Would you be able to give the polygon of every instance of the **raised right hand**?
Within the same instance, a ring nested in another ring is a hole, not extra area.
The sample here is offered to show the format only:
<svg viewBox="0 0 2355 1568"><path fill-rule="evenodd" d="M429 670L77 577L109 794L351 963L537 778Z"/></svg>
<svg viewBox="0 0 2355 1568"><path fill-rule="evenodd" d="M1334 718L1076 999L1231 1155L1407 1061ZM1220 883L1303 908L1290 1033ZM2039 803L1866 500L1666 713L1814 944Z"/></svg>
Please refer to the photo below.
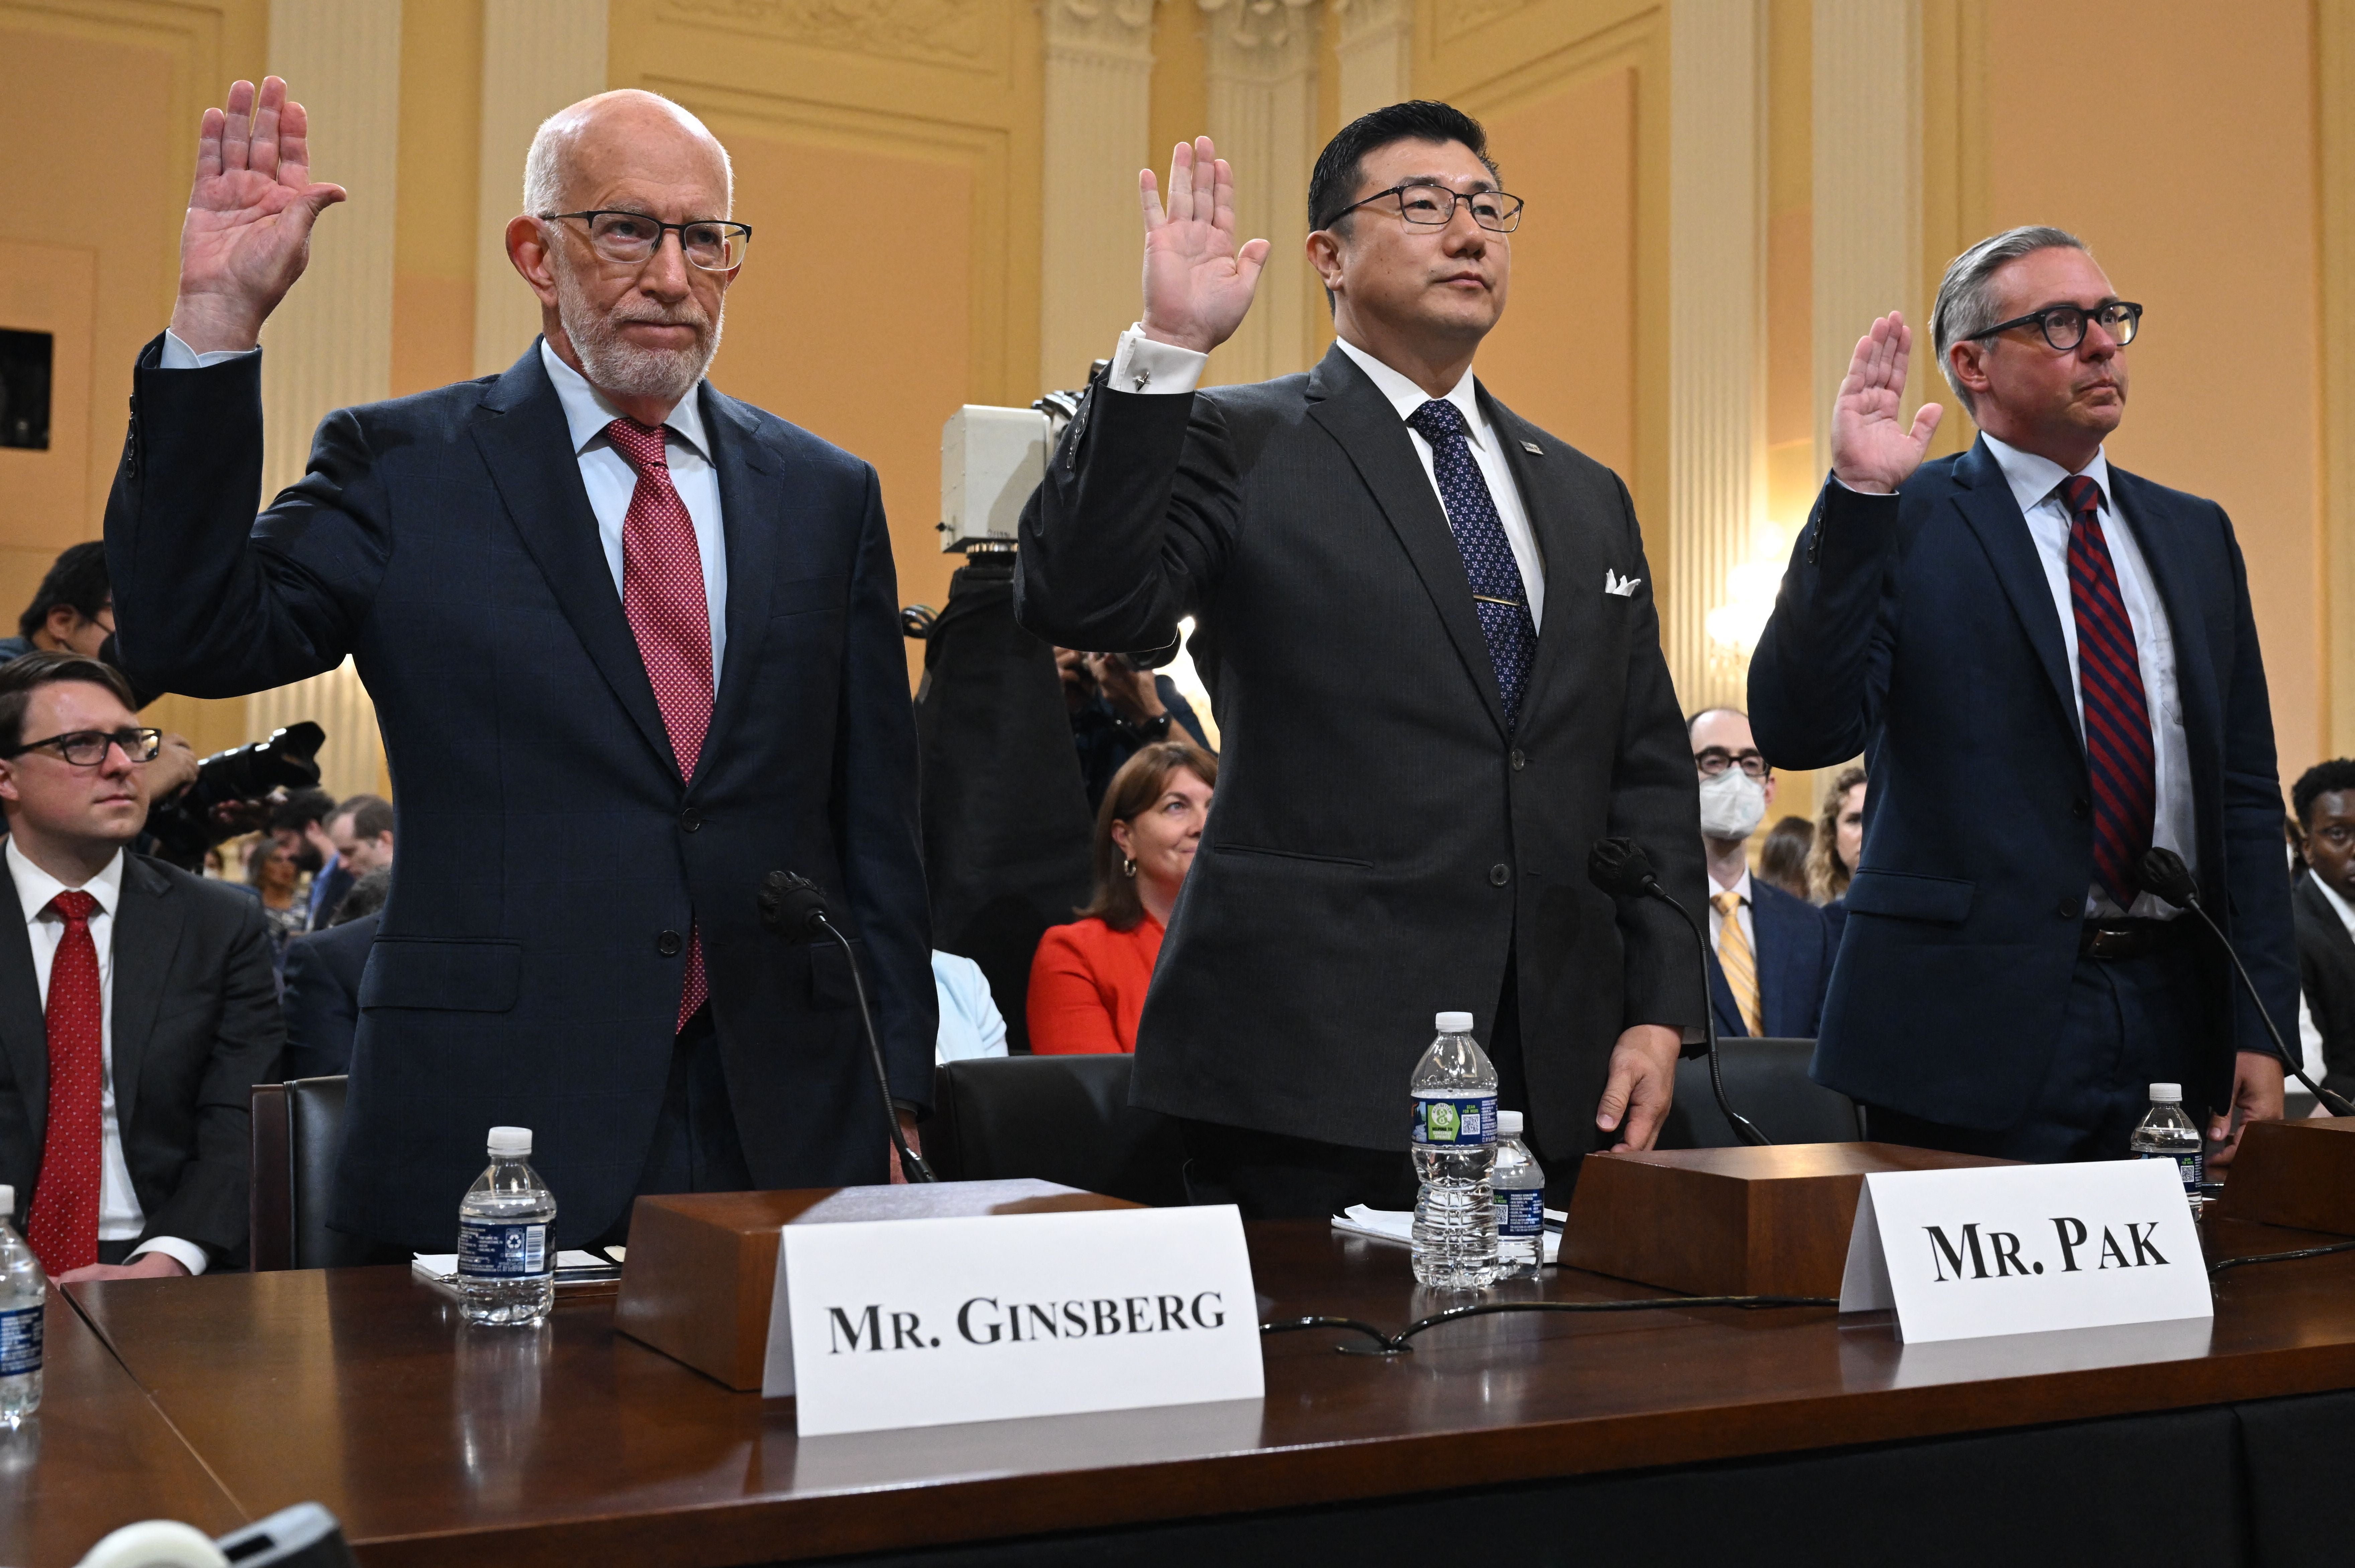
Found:
<svg viewBox="0 0 2355 1568"><path fill-rule="evenodd" d="M257 92L251 82L239 80L230 90L227 109L208 108L202 118L198 161L182 234L180 282L171 330L198 353L254 347L262 323L306 267L311 229L320 211L346 198L342 187L309 181L305 110L287 99L284 80L271 75Z"/></svg>
<svg viewBox="0 0 2355 1568"><path fill-rule="evenodd" d="M1831 447L1834 475L1851 488L1870 493L1892 493L1919 467L1944 411L1935 402L1921 406L1909 429L1902 421L1902 405L1913 335L1898 312L1875 320L1870 332L1858 342L1848 374L1838 389L1832 417Z"/></svg>
<svg viewBox="0 0 2355 1568"><path fill-rule="evenodd" d="M1237 250L1234 240L1233 178L1229 164L1216 157L1212 140L1206 136L1175 147L1166 212L1151 169L1140 171L1139 185L1146 230L1143 329L1148 337L1206 353L1231 336L1246 314L1271 246L1265 239L1252 239Z"/></svg>

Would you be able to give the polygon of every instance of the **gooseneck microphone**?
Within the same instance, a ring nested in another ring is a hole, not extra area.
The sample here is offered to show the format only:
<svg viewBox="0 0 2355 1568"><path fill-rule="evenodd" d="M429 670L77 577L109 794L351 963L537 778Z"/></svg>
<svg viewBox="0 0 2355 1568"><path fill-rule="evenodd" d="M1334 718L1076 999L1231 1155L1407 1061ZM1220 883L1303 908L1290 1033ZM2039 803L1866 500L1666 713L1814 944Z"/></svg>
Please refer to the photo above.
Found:
<svg viewBox="0 0 2355 1568"><path fill-rule="evenodd" d="M2286 1068L2337 1116L2355 1115L2355 1107L2345 1097L2319 1086L2303 1069L2300 1056L2291 1052L2230 939L2204 908L2198 896L2196 881L2183 859L2172 849L2155 846L2145 853L2138 866L2141 886L2171 906L2194 912L2222 948L2264 1025Z"/></svg>
<svg viewBox="0 0 2355 1568"><path fill-rule="evenodd" d="M1737 1136L1754 1147L1773 1143L1750 1120L1732 1108L1723 1085L1713 1007L1710 1000L1707 940L1694 916L1661 885L1643 848L1634 838L1608 836L1595 842L1587 863L1590 880L1600 890L1616 898L1653 897L1677 912L1695 935L1702 985L1703 1014L1710 1083L1718 1106Z"/></svg>
<svg viewBox="0 0 2355 1568"><path fill-rule="evenodd" d="M769 930L797 935L829 936L842 947L847 961L889 1133L907 1181L932 1183L937 1179L925 1161L909 1147L901 1132L875 1025L855 954L847 939L832 922L824 893L808 879L786 870L773 870L765 877L757 897L762 923Z"/></svg>

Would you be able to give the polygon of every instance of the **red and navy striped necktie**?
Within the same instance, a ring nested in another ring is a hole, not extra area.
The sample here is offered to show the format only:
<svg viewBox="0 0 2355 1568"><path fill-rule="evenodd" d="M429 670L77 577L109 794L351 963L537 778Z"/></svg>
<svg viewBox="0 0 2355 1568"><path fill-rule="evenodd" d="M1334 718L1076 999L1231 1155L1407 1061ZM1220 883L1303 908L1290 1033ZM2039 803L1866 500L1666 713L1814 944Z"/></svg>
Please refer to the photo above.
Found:
<svg viewBox="0 0 2355 1568"><path fill-rule="evenodd" d="M2121 594L2117 574L2101 519L2102 492L2095 483L2081 475L2064 479L2059 490L2072 518L2066 559L2076 629L2079 683L2092 795L2095 878L2123 910L2131 907L2140 889L2138 864L2152 842L2156 794L2153 734L2133 628Z"/></svg>

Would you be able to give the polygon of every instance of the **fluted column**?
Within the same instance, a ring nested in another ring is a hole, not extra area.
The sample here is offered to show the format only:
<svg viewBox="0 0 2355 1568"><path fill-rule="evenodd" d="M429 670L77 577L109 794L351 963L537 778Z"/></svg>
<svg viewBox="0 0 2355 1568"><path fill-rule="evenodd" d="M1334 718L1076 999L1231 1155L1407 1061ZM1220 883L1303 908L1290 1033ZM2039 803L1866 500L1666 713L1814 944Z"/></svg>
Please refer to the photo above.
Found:
<svg viewBox="0 0 2355 1568"><path fill-rule="evenodd" d="M311 112L310 150L314 176L345 186L350 198L321 218L305 273L264 329L265 491L271 495L301 476L318 421L335 409L389 396L402 13L399 0L353 5L341 0L272 0L269 64ZM328 733L321 760L325 786L341 795L376 787L379 747L373 708L349 665L318 677L248 699L247 728L256 737L296 719L315 719Z"/></svg>
<svg viewBox="0 0 2355 1568"><path fill-rule="evenodd" d="M517 358L541 327L538 303L506 257L505 227L520 210L525 160L533 134L547 116L606 87L608 9L606 0L484 0L483 78L474 328L474 368L477 375L502 372Z"/></svg>
<svg viewBox="0 0 2355 1568"><path fill-rule="evenodd" d="M1369 112L1411 98L1413 7L1410 0L1330 0L1340 24L1336 53L1338 120L1343 125Z"/></svg>
<svg viewBox="0 0 2355 1568"><path fill-rule="evenodd" d="M1688 709L1720 702L1743 705L1747 659L1763 611L1753 577L1773 573L1775 540L1765 538L1764 0L1675 0L1670 10L1669 579L1663 629L1673 676Z"/></svg>
<svg viewBox="0 0 2355 1568"><path fill-rule="evenodd" d="M2334 757L2355 753L2355 9L2344 0L2328 0L2316 8L2322 394L2323 509L2324 743Z"/></svg>
<svg viewBox="0 0 2355 1568"><path fill-rule="evenodd" d="M1208 19L1207 81L1209 132L1236 173L1237 240L1264 236L1273 246L1251 310L1241 328L1210 362L1211 379L1227 383L1255 381L1305 368L1311 350L1310 276L1303 251L1306 232L1305 189L1316 148L1314 127L1318 20L1313 0L1197 0Z"/></svg>
<svg viewBox="0 0 2355 1568"><path fill-rule="evenodd" d="M1817 410L1815 466L1819 475L1829 467L1829 411L1858 340L1876 316L1901 308L1917 333L1906 398L1908 412L1937 381L1921 279L1923 90L1918 0L1813 0L1812 202L1813 388Z"/></svg>
<svg viewBox="0 0 2355 1568"><path fill-rule="evenodd" d="M1136 191L1137 170L1149 163L1153 0L1044 0L1045 43L1040 344L1042 389L1080 386L1092 358L1109 354L1119 333L1137 316L1141 223Z"/></svg>

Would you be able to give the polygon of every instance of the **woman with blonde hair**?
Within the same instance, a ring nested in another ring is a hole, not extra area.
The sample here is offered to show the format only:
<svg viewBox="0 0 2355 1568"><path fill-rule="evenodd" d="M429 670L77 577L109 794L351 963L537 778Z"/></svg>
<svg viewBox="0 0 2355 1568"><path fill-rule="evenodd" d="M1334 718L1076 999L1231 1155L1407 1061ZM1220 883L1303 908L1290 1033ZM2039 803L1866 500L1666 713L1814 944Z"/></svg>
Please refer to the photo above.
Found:
<svg viewBox="0 0 2355 1568"><path fill-rule="evenodd" d="M1197 851L1215 786L1218 766L1215 757L1187 741L1150 743L1133 755L1113 777L1100 806L1093 844L1094 896L1072 923L1048 929L1034 957L1026 1007L1031 1048L1034 1054L1133 1053L1142 1008L1167 922Z"/></svg>
<svg viewBox="0 0 2355 1568"><path fill-rule="evenodd" d="M1824 797L1808 860L1809 892L1815 903L1829 905L1844 900L1859 856L1867 776L1863 767L1852 764L1838 773Z"/></svg>

